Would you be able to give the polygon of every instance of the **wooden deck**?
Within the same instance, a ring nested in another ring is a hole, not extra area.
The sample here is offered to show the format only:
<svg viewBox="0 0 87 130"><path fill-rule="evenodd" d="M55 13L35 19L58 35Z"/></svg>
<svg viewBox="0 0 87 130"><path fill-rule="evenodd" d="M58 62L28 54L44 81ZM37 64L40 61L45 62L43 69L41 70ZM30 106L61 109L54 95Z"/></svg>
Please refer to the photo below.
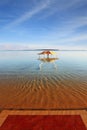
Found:
<svg viewBox="0 0 87 130"><path fill-rule="evenodd" d="M3 110L0 114L0 126L1 126L9 114L10 115L80 115L81 116L84 123L87 128L87 111L85 110L58 110L54 111L53 109L53 111L49 110Z"/></svg>

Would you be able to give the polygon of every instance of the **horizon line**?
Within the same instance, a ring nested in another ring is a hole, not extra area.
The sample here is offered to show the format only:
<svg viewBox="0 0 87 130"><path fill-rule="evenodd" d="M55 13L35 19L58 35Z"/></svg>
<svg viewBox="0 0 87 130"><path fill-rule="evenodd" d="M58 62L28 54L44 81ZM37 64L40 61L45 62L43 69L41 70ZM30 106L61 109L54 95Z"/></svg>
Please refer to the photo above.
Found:
<svg viewBox="0 0 87 130"><path fill-rule="evenodd" d="M46 50L59 51L87 51L87 49L75 49L77 50L73 49L20 49L22 50L18 49L17 50L15 49L7 49L9 50L4 49L2 50L0 50L1 51L39 51Z"/></svg>

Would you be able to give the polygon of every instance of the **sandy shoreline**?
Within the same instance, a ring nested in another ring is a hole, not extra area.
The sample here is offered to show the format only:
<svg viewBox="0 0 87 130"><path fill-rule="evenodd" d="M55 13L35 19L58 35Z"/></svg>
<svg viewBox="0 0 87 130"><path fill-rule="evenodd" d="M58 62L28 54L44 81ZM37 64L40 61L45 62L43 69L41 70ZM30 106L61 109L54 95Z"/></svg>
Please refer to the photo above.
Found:
<svg viewBox="0 0 87 130"><path fill-rule="evenodd" d="M16 78L9 79L3 80L0 81L0 107L4 109L11 109L9 108L16 109L82 109L87 108L87 85L86 81L83 82L79 80L78 83L76 79L72 80L71 81L66 78L66 80L64 79L59 78L55 76L56 77L48 77L42 76L44 77L37 77L37 76L31 79L27 77L28 78L21 78L20 80Z"/></svg>

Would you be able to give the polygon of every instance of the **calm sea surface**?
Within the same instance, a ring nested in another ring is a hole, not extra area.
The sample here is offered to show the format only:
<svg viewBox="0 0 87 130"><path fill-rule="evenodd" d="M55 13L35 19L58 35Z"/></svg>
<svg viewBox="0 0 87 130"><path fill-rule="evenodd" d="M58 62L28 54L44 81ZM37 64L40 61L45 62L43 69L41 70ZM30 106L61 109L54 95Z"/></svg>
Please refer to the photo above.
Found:
<svg viewBox="0 0 87 130"><path fill-rule="evenodd" d="M44 56L40 56L38 55L39 51L0 51L0 108L3 109L11 109L9 108L16 109L76 109L87 108L87 51L60 51L56 52L58 56L50 56L50 58L49 59Z"/></svg>

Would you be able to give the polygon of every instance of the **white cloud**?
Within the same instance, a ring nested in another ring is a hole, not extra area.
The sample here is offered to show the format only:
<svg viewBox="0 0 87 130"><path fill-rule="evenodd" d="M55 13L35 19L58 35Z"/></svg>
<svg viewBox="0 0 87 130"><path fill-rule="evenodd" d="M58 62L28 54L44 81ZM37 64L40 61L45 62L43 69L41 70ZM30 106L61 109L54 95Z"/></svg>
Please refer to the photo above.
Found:
<svg viewBox="0 0 87 130"><path fill-rule="evenodd" d="M87 1L83 0L71 0L73 1L69 0L51 0L50 6L49 7L46 13L41 16L40 19L43 19L48 17L54 14L54 13L58 13L63 12L67 10L69 10L73 8L79 7L80 6ZM83 3L83 1L84 1L84 2Z"/></svg>
<svg viewBox="0 0 87 130"><path fill-rule="evenodd" d="M74 30L80 27L82 27L86 25L87 25L87 16L76 16L78 17L71 20L70 19L67 23L67 27L72 30Z"/></svg>
<svg viewBox="0 0 87 130"><path fill-rule="evenodd" d="M19 43L0 43L0 50L18 50L29 49L29 45L27 44L21 43L23 44Z"/></svg>
<svg viewBox="0 0 87 130"><path fill-rule="evenodd" d="M74 37L71 39L72 38L67 39L69 38L65 39L59 40L52 42L54 41L44 41L40 42L39 40L39 42L25 43L0 43L0 50L20 50L35 49L44 49L42 48L46 49L50 48L51 49L55 49L64 50L62 49L67 50L83 50L81 49L86 50L87 50L87 46L83 41L83 45L81 44L79 44L79 40L84 40L84 38L87 39L86 37L87 37L87 36L83 36L81 37Z"/></svg>
<svg viewBox="0 0 87 130"><path fill-rule="evenodd" d="M62 39L61 39L57 42L61 43L65 43L67 46L67 44L72 45L76 44L77 42L77 44L81 42L83 42L84 45L84 41L87 41L87 34L84 35L74 36L67 38L69 37Z"/></svg>
<svg viewBox="0 0 87 130"><path fill-rule="evenodd" d="M60 27L56 25L56 29L55 27L52 29L48 30L48 32L46 36L43 36L44 38L45 39L49 41L49 40L53 42L54 41L60 41L58 40L65 41L63 40L67 41L71 41L70 40L74 42L74 41L79 40L79 41L82 40L87 40L87 32L81 32L83 31L79 32L81 31L78 32L77 30L82 27L87 26L87 16L77 16L79 17L72 19L67 20L69 21L64 21L62 25Z"/></svg>
<svg viewBox="0 0 87 130"><path fill-rule="evenodd" d="M23 22L28 20L34 16L35 15L47 8L49 6L50 0L46 0L46 1L40 3L30 11L28 11L23 14L17 19L7 25L6 28L8 28Z"/></svg>

